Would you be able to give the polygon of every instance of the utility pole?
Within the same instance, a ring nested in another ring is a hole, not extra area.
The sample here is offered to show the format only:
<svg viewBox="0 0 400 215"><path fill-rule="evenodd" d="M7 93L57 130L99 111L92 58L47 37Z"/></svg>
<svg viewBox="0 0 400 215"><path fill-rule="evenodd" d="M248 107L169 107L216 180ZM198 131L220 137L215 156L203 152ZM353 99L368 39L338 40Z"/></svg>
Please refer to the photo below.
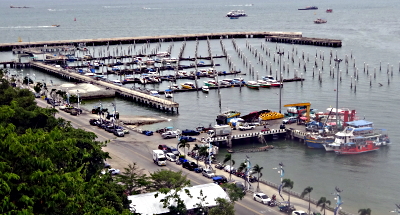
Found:
<svg viewBox="0 0 400 215"><path fill-rule="evenodd" d="M339 75L340 77L339 65L342 60L342 59L335 58L334 60L337 64L337 79L336 96L336 128L339 129L339 124L338 103L339 89L338 91L339 85Z"/></svg>
<svg viewBox="0 0 400 215"><path fill-rule="evenodd" d="M279 94L279 113L281 113L281 109L282 91L281 93L282 89L282 70L281 72L282 65L281 58L283 54L284 56L284 51L278 51L277 54L279 54L280 58L279 63L280 74L280 78L279 83L280 81L279 89L280 87Z"/></svg>

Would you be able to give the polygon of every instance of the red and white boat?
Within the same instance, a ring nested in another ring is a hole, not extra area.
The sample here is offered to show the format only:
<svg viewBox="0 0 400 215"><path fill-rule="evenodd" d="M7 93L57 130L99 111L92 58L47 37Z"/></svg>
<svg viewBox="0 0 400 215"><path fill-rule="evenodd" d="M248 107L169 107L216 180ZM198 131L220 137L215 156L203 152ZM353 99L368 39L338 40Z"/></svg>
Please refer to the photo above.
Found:
<svg viewBox="0 0 400 215"><path fill-rule="evenodd" d="M269 85L272 87L281 87L279 86L284 85L279 81L278 81L271 76L272 75L268 75L268 76L263 77L263 80L271 84Z"/></svg>
<svg viewBox="0 0 400 215"><path fill-rule="evenodd" d="M379 150L380 146L390 143L388 136L384 133L384 129L373 129L373 123L365 120L356 120L358 121L346 122L347 126L344 130L339 132L335 134L335 139L333 143L326 145L332 147L334 152L339 155L348 155L357 154Z"/></svg>
<svg viewBox="0 0 400 215"><path fill-rule="evenodd" d="M379 150L377 149L381 148L372 141L365 141L361 144L359 144L351 142L350 143L342 144L339 148L339 149L334 150L336 154L341 155L350 155L357 154L374 151Z"/></svg>

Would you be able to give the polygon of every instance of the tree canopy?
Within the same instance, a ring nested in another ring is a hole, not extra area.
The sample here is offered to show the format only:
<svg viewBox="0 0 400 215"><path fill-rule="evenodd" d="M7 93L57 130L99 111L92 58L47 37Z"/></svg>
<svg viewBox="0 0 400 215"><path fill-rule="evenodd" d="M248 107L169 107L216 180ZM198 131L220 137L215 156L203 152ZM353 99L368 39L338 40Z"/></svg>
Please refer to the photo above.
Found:
<svg viewBox="0 0 400 215"><path fill-rule="evenodd" d="M56 109L47 109L36 106L33 93L27 90L11 88L7 80L0 78L0 198L1 202L0 213L5 214L129 214L129 203L124 192L124 187L116 183L115 179L109 174L99 174L104 166L104 160L109 158L108 153L102 151L101 147L105 144L95 140L96 134L73 128L66 120L53 118Z"/></svg>

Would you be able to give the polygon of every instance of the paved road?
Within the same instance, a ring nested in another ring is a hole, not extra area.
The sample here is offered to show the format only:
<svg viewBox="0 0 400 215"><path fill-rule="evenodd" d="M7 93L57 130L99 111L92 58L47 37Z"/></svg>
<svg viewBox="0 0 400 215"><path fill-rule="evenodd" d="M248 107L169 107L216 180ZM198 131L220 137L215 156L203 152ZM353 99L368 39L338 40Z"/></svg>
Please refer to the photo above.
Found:
<svg viewBox="0 0 400 215"><path fill-rule="evenodd" d="M205 178L200 174L192 172L182 168L182 166L169 162L166 167L159 167L153 163L151 153L153 149L156 149L159 144L176 145L177 141L176 139L163 140L158 134L151 136L146 136L132 131L124 137L116 137L112 134L105 131L95 126L90 126L89 121L90 118L95 118L95 116L90 113L84 113L78 116L73 116L60 110L56 117L60 117L70 121L75 128L81 128L94 133L97 135L99 141L111 141L102 150L109 152L112 159L107 161L114 167L122 170L130 163L135 163L148 174L162 168L167 168L174 171L182 170L187 176L193 185L208 183L212 182L211 179ZM240 215L261 214L269 214L273 215L278 214L282 214L277 207L270 207L254 201L252 198L252 193L248 192L244 199L236 203L235 206L236 214ZM292 197L291 202L295 205L297 209L307 211L308 205L306 201ZM260 185L261 190L268 195L277 194L277 190L263 184ZM50 106L46 102L40 99L37 99L38 105L42 107ZM216 170L216 174L223 174L229 177L229 174L221 170ZM243 179L233 176L231 177L235 180L242 181ZM334 213L326 211L328 215L333 214ZM312 205L313 210L316 211L318 210Z"/></svg>

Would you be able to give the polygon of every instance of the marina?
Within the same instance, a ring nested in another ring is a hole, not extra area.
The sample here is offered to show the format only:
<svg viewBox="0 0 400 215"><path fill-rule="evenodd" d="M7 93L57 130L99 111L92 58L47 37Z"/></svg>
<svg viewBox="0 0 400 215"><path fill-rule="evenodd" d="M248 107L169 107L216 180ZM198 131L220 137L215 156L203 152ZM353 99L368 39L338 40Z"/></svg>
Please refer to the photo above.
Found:
<svg viewBox="0 0 400 215"><path fill-rule="evenodd" d="M32 22L27 10L10 9L18 18L2 24L5 33L1 43L16 44L14 48L29 47L29 43L48 41L77 41L95 38L116 38L115 42L110 42L110 55L117 57L121 55L121 47L127 56L128 46L134 51L128 55L150 54L158 46L159 40L152 43L133 41L129 43L120 42L117 38L126 37L134 38L164 35L211 34L222 32L262 32L267 31L302 32L302 37L317 38L335 38L341 41L341 47L336 48L327 46L301 45L286 39L281 42L266 41L265 36L255 37L223 38L222 42L227 53L223 53L220 38L210 39L210 47L205 39L186 40L186 45L181 58L194 58L197 49L197 57L209 57L209 48L213 56L227 56L222 58L213 58L217 71L241 71L241 73L218 77L218 80L240 78L246 81L257 81L270 74L278 81L281 73L284 80L296 76L305 80L284 83L283 88L273 87L255 90L244 87L225 87L210 89L208 93L194 90L174 93L172 100L179 104L179 114L166 112L117 97L100 99L105 104L115 103L122 114L163 117L168 120L157 124L141 126L143 130L155 130L160 127L194 128L201 124L206 125L215 124L215 116L227 109L236 109L244 114L268 108L277 112L284 106L279 104L281 94L281 104L289 104L297 102L310 102L314 108L324 111L327 107L335 106L335 93L339 90L339 107L355 108L360 118L374 123L377 128L387 128L392 144L377 151L347 156L341 156L318 149L310 148L296 140L309 133L291 124L285 127L299 131L292 137L267 140L269 145L275 145L273 150L248 153L239 150L262 147L256 136L240 144L233 143L233 158L237 164L250 156L252 163L263 166L263 178L279 185L280 177L275 169L281 161L285 164L285 177L295 181L294 192L301 193L306 186L314 187L311 198L318 200L322 195L334 203L334 196L330 196L336 185L343 189L342 196L344 202L342 210L354 214L361 208L371 208L374 214L384 214L392 210L398 195L395 188L398 177L399 136L396 132L398 102L395 98L398 86L399 70L398 50L395 45L399 43L394 26L399 21L395 16L399 6L395 1L390 0L384 4L371 1L363 2L362 8L358 1L318 2L319 10L303 11L296 10L308 6L303 2L258 2L249 8L240 2L185 2L144 2L137 6L117 2L114 8L107 2L78 2L78 7L68 2L62 2L57 6L35 2L30 3L38 11L51 18L37 24ZM61 85L65 80L20 63L13 54L11 45L8 53L1 52L1 61L14 62L15 66L7 65L8 70L36 76L36 81L43 80ZM161 92L176 84L180 89L183 82L195 80L177 78L175 82L166 80L156 84L126 83L125 88L144 88ZM166 52L171 45L171 57L178 58L184 38L162 42L157 52ZM93 57L106 57L107 42L102 46L87 42L85 46ZM229 10L244 10L248 16L234 20L224 17ZM312 22L319 17L327 17L329 22L324 25L317 25ZM90 110L99 100L86 100L82 105ZM108 80L124 80L114 73L109 73ZM216 78L202 77L198 82L200 88L204 81ZM106 66L101 72L101 65L96 71L107 77ZM160 75L174 74L174 70L164 70ZM84 58L83 50L75 53L77 58ZM225 151L221 149L218 159L224 160ZM106 16L110 19L106 23L97 23ZM38 27L60 23L60 27ZM177 8L175 16L165 13ZM333 8L335 13L326 13L325 8ZM123 15L124 27L110 23L120 23ZM181 65L189 65L195 61L185 61ZM212 65L211 60L205 59L205 64ZM106 63L115 64L115 58ZM339 65L333 59L342 59ZM253 131L236 131L246 134ZM203 11L208 15L193 12ZM20 36L23 42L16 42ZM148 27L150 21L154 27ZM136 68L134 64L128 68ZM126 67L119 65L122 70ZM257 126L261 131L263 127Z"/></svg>

